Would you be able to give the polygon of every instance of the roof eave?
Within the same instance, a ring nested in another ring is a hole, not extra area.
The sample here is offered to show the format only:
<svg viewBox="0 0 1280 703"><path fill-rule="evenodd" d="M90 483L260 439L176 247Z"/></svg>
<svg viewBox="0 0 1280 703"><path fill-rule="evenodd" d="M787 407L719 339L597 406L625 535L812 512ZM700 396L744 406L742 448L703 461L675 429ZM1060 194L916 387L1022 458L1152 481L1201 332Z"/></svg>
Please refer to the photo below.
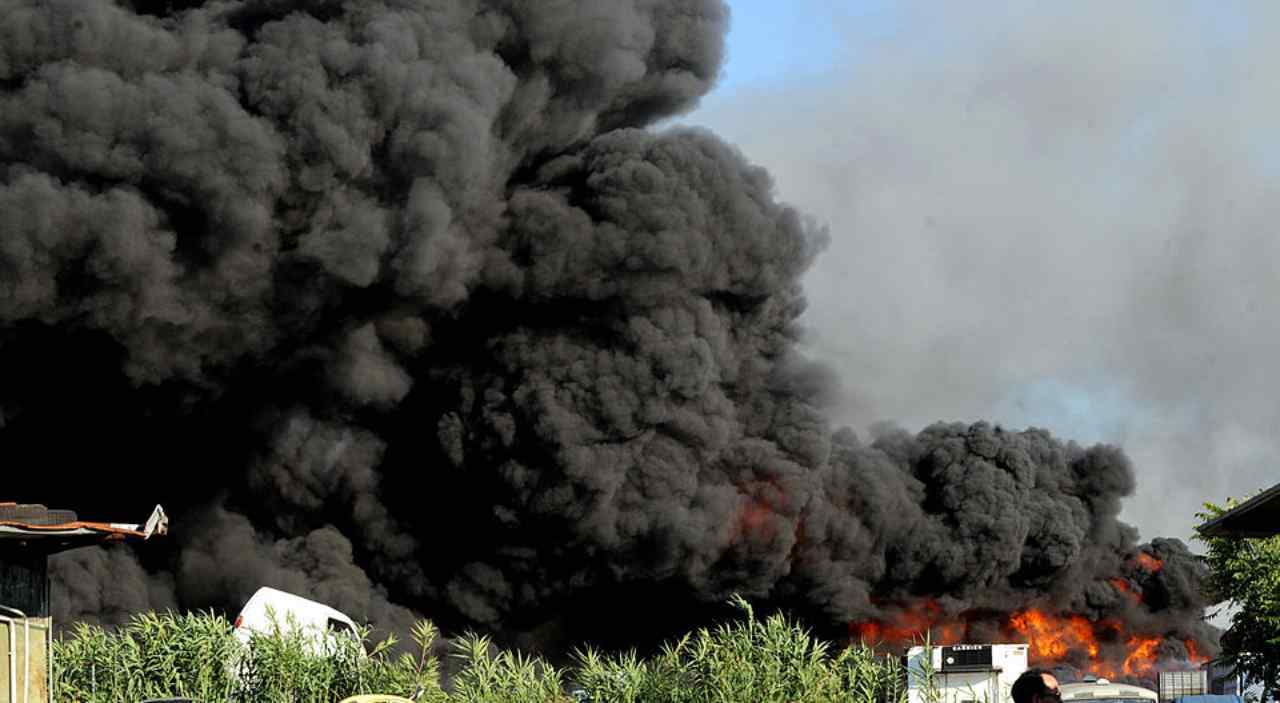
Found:
<svg viewBox="0 0 1280 703"><path fill-rule="evenodd" d="M1263 538L1280 534L1280 519L1275 524L1260 528L1252 525L1247 527L1233 527L1232 524L1242 521L1246 516L1266 507L1272 507L1280 511L1280 483L1198 527L1197 532L1208 537L1230 537Z"/></svg>

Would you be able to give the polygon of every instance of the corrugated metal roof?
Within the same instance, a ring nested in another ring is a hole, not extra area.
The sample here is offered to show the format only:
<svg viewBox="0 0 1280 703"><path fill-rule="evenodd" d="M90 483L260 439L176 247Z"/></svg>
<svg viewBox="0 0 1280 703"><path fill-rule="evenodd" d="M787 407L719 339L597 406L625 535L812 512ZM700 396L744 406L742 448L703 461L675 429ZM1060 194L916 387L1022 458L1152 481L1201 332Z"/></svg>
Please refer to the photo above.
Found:
<svg viewBox="0 0 1280 703"><path fill-rule="evenodd" d="M46 525L33 524L19 520L0 520L0 544L7 542L20 542L50 552L97 544L135 539L145 540L168 533L168 519L161 506L157 506L145 524L109 523L78 521Z"/></svg>
<svg viewBox="0 0 1280 703"><path fill-rule="evenodd" d="M1267 537L1280 534L1280 484L1278 484L1199 527L1198 531L1203 535L1213 537Z"/></svg>

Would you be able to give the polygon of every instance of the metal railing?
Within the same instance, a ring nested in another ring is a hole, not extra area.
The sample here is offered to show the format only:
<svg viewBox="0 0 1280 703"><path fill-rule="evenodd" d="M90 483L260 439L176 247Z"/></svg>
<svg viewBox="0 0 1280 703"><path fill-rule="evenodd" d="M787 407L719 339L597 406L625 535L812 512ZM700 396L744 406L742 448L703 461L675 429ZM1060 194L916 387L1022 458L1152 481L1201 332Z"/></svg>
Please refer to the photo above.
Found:
<svg viewBox="0 0 1280 703"><path fill-rule="evenodd" d="M11 703L32 703L30 698L31 682L31 630L43 631L46 669L46 686L47 701L52 699L53 674L52 669L52 631L50 625L38 620L33 623L31 618L21 610L0 604L0 611L8 615L0 614L0 623L5 624L8 630L8 680L9 684L8 699ZM20 624L23 631L22 668L23 678L22 697L18 698L18 652L17 629Z"/></svg>

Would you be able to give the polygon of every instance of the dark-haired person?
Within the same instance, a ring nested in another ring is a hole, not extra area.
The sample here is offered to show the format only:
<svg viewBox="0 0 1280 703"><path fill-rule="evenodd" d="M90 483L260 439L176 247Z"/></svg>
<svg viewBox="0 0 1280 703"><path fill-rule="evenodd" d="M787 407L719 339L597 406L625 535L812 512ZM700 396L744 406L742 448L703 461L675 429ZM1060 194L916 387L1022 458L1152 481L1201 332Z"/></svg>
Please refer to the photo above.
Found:
<svg viewBox="0 0 1280 703"><path fill-rule="evenodd" d="M1061 703L1061 693L1058 680L1050 672L1040 669L1029 669L1020 676L1014 683L1011 689L1011 693L1014 703Z"/></svg>

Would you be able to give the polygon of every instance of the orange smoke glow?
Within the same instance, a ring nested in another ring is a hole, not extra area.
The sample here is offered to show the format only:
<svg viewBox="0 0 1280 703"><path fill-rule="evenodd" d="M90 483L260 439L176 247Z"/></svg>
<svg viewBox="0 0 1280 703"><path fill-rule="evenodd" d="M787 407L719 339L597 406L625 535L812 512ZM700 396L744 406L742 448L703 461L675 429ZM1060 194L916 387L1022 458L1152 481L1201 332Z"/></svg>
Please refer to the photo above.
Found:
<svg viewBox="0 0 1280 703"><path fill-rule="evenodd" d="M786 500L780 489L773 481L756 481L748 485L736 512L731 533L731 541L735 543L745 538L750 538L757 541L766 542L774 538L777 525L772 518L778 512L777 508Z"/></svg>
<svg viewBox="0 0 1280 703"><path fill-rule="evenodd" d="M765 537L769 529L769 520L772 513L768 505L754 499L749 499L739 510L735 524L732 538L735 542L749 535L756 537Z"/></svg>
<svg viewBox="0 0 1280 703"><path fill-rule="evenodd" d="M1145 552L1141 552L1135 557L1134 561L1139 568L1150 573L1159 573L1164 567L1163 561Z"/></svg>
<svg viewBox="0 0 1280 703"><path fill-rule="evenodd" d="M949 622L942 622L944 614L940 605L932 599L925 599L918 608L901 611L893 621L875 620L849 623L849 636L852 641L859 641L871 645L882 643L901 643L912 642L928 634L935 645L955 644L962 641L966 630L965 625L957 621Z"/></svg>
<svg viewBox="0 0 1280 703"><path fill-rule="evenodd" d="M1135 590L1126 580L1119 578L1108 579L1108 583L1114 587L1118 591L1132 597L1134 601L1140 603L1145 602L1143 595Z"/></svg>

